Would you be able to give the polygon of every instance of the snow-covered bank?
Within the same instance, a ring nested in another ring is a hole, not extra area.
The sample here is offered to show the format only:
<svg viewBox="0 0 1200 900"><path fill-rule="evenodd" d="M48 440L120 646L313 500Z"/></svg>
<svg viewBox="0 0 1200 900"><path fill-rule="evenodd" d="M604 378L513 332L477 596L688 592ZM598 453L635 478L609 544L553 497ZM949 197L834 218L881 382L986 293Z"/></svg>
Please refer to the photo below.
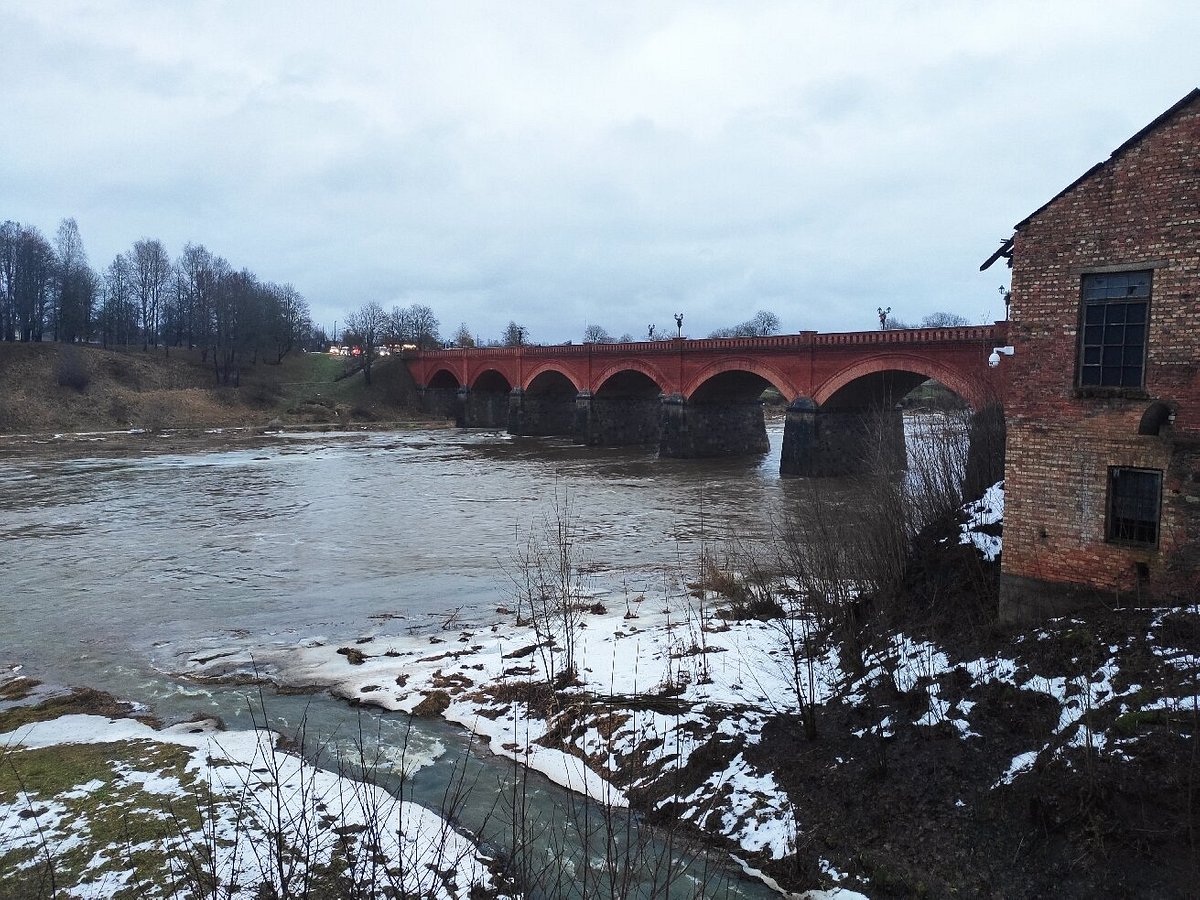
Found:
<svg viewBox="0 0 1200 900"><path fill-rule="evenodd" d="M492 750L543 772L560 784L615 806L631 804L659 822L688 822L747 859L747 865L798 887L840 885L869 892L877 881L894 887L895 872L928 870L936 885L968 893L996 877L1024 878L1016 892L1034 890L1043 875L955 863L954 842L980 831L982 840L1020 858L1034 847L1011 821L1023 804L1076 790L1074 777L1109 767L1143 777L1142 754L1177 754L1191 733L1182 713L1194 706L1200 609L1122 611L1106 618L1058 620L1029 635L965 629L948 640L897 630L878 638L862 657L847 647L804 640L812 624L799 619L729 619L717 614L720 597L679 587L661 596L589 596L577 633L578 679L551 689L537 633L503 608L492 624L423 635L379 632L336 640L302 634L285 643L221 640L180 653L175 671L196 679L264 678L289 687L318 688L384 709L443 716L487 738ZM1000 485L966 511L960 550L995 559L1003 497ZM819 740L808 742L796 724L809 703L814 704ZM1085 847L1065 862L1055 857L1046 867L1095 862ZM1088 878L1104 878L1102 866L1093 864ZM946 846L944 861L929 848Z"/></svg>
<svg viewBox="0 0 1200 900"><path fill-rule="evenodd" d="M443 817L373 786L320 769L276 748L276 736L266 731L219 731L210 723L191 723L158 730L136 720L77 714L27 724L0 736L0 749L9 781L0 776L0 870L13 885L45 886L48 871L62 896L105 898L135 887L142 897L201 896L203 885L221 886L221 897L252 899L269 890L280 896L297 896L300 888L367 882L410 896L446 898L473 897L495 885L486 860L472 842L454 830Z"/></svg>

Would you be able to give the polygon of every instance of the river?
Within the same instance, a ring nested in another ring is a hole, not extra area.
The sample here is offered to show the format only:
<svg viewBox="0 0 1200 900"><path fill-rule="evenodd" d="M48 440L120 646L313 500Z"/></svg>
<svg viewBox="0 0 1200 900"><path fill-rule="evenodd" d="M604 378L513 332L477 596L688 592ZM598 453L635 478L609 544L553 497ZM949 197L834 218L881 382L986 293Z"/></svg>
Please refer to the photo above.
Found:
<svg viewBox="0 0 1200 900"><path fill-rule="evenodd" d="M278 435L277 444L250 450L60 459L17 458L0 465L0 664L24 666L24 673L50 682L93 686L141 704L165 720L215 713L234 726L254 715L258 700L244 689L198 685L167 676L179 654L224 635L247 641L321 639L346 640L384 630L434 631L446 624L492 620L508 598L509 575L524 529L564 504L576 524L596 589L638 591L659 589L673 574L693 572L701 548L763 535L768 511L797 485L778 476L782 427L770 427L771 453L748 460L669 460L643 450L578 447L566 441L449 430ZM425 764L407 786L414 796L436 807L464 757L476 768L471 778L512 779L508 765L468 750L464 734L440 723L421 722L406 736L407 720L376 714L366 731L381 730L385 744L407 741L410 766ZM270 695L262 703L273 726L286 730L305 718L310 733L337 733L349 741L360 726L359 713L332 698ZM534 801L561 812L577 801L541 779L534 779ZM762 887L724 874L714 896L761 896ZM503 834L487 832L482 811L463 809L460 820L504 851Z"/></svg>

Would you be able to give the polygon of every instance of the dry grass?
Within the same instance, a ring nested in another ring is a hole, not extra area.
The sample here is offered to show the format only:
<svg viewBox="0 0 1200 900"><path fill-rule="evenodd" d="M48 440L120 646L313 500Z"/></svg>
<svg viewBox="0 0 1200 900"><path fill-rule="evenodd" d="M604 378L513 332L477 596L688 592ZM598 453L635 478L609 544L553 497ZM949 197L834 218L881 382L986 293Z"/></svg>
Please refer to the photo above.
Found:
<svg viewBox="0 0 1200 900"><path fill-rule="evenodd" d="M340 424L368 421L391 421L406 418L412 391L400 365L376 364L376 384L366 388L361 375L335 381L344 368L342 362L322 354L293 354L279 366L262 364L244 367L237 387L216 385L213 373L199 351L179 350L104 349L88 346L0 343L0 434L100 431L136 428L148 430L261 426L274 422L289 425L325 422Z"/></svg>

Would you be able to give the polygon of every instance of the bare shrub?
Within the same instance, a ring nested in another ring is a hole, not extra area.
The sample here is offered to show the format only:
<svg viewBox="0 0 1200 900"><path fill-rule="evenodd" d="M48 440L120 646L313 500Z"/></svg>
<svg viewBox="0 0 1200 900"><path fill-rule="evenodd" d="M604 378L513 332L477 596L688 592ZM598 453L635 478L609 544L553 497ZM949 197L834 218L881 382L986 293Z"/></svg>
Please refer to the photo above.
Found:
<svg viewBox="0 0 1200 900"><path fill-rule="evenodd" d="M114 395L111 399L109 405L109 414L113 421L119 425L126 426L131 423L133 410L131 405L126 397L119 395Z"/></svg>
<svg viewBox="0 0 1200 900"><path fill-rule="evenodd" d="M173 409L170 401L162 397L150 397L141 402L140 423L147 431L160 431L169 426L173 419Z"/></svg>
<svg viewBox="0 0 1200 900"><path fill-rule="evenodd" d="M778 563L794 580L795 597L786 597L789 619L801 615L813 623L815 637L827 630L836 632L851 652L848 662L864 666L874 647L898 623L912 624L918 614L928 620L969 615L957 598L969 592L984 599L968 613L973 617L984 616L990 576L985 564L963 552L945 577L930 579L943 565L947 551L943 536L955 528L963 501L963 484L968 465L969 410L951 410L921 416L911 423L906 472L896 472L885 423L870 429L865 471L852 479L811 479L800 484L800 503L778 515L774 525ZM800 668L806 668L814 645L807 631L785 636L799 657Z"/></svg>
<svg viewBox="0 0 1200 900"><path fill-rule="evenodd" d="M57 382L60 386L72 388L77 391L82 392L87 388L91 380L91 376L81 355L75 347L68 345L62 348L59 354L55 372Z"/></svg>
<svg viewBox="0 0 1200 900"><path fill-rule="evenodd" d="M512 586L518 619L526 614L534 629L543 672L548 683L559 684L573 681L577 673L575 654L576 636L585 610L584 561L569 496L556 490L551 509L530 526L516 552L514 568L507 572Z"/></svg>

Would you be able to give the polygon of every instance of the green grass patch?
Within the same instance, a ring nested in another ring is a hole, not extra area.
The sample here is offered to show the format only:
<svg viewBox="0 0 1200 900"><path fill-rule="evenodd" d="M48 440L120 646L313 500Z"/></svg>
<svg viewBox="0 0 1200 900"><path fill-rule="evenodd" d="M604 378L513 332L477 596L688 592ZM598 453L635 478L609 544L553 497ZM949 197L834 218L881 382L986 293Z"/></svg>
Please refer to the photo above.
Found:
<svg viewBox="0 0 1200 900"><path fill-rule="evenodd" d="M164 841L201 827L196 799L204 796L207 788L184 770L190 757L187 748L151 742L122 742L8 750L0 760L0 804L18 809L18 815L36 822L43 834L36 849L0 847L0 870L16 875L0 880L0 899L48 895L51 880L58 889L83 883L102 884L107 897L171 896L181 887L169 864ZM186 793L183 797L146 790L139 779L125 777L131 771L177 781Z"/></svg>

